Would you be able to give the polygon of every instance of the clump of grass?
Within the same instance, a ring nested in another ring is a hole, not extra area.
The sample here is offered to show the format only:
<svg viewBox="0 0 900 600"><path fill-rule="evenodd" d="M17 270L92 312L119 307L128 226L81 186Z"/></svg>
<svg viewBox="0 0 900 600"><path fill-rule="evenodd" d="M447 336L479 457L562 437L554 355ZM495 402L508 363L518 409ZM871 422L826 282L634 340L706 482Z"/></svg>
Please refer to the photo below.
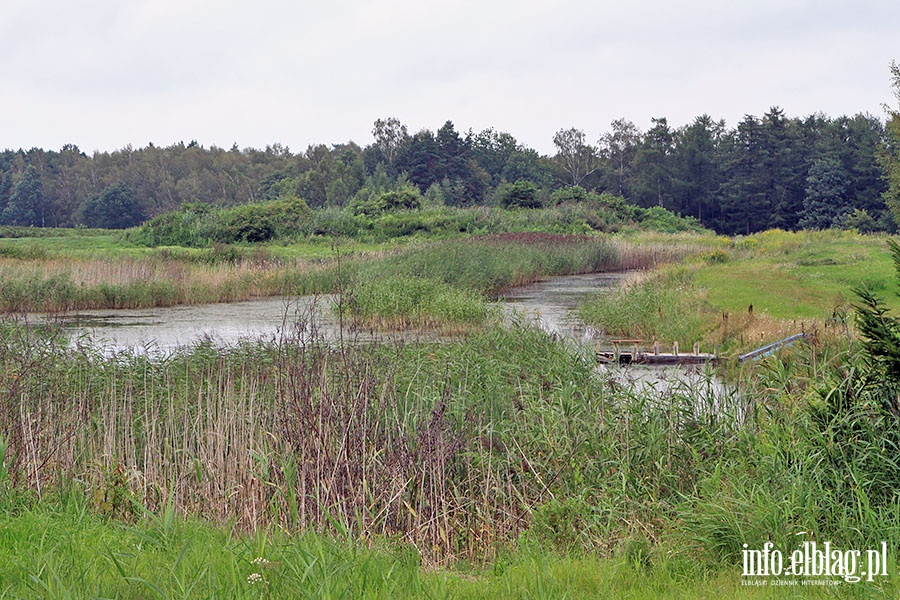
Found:
<svg viewBox="0 0 900 600"><path fill-rule="evenodd" d="M349 307L358 327L366 327L382 329L417 329L452 328L483 324L490 312L484 298L469 291L459 289L438 281L415 277L389 277L364 281L355 285Z"/></svg>
<svg viewBox="0 0 900 600"><path fill-rule="evenodd" d="M216 250L209 253L197 252L185 253L162 251L140 258L18 260L0 258L0 312L12 313L35 312L62 312L68 310L100 308L135 308L235 301L264 296L330 292L337 289L340 275L333 265L294 260L276 259L266 254L246 253L233 261L215 256Z"/></svg>
<svg viewBox="0 0 900 600"><path fill-rule="evenodd" d="M656 340L665 346L677 341L683 348L688 348L695 342L703 340L710 330L711 311L705 302L703 291L693 284L693 271L683 266L637 276L618 289L596 295L589 301L579 307L579 314L584 321L610 336L642 339L649 344Z"/></svg>

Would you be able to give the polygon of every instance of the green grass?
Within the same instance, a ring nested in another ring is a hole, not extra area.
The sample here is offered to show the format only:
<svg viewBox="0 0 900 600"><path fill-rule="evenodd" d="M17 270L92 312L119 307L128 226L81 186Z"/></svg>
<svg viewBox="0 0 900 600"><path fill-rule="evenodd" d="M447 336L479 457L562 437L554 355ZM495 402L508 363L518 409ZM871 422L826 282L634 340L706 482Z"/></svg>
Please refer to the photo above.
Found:
<svg viewBox="0 0 900 600"><path fill-rule="evenodd" d="M651 267L664 262L677 260L691 251L683 247L667 247L659 244L633 245L613 241L606 237L521 233L436 241L411 245L377 260L358 261L356 271L348 286L352 296L350 307L354 316L369 326L382 324L406 327L434 326L443 320L449 325L484 323L487 314L484 304L486 299L494 299L510 288L551 276Z"/></svg>
<svg viewBox="0 0 900 600"><path fill-rule="evenodd" d="M893 267L886 243L881 236L863 236L849 232L802 232L794 233L774 231L737 239L724 262L711 262L698 269L695 278L696 283L707 290L707 300L713 308L733 312L746 311L751 304L755 310L779 319L828 318L835 309L844 308L853 300L851 288L867 283L884 296L890 306L900 307L893 278Z"/></svg>
<svg viewBox="0 0 900 600"><path fill-rule="evenodd" d="M379 329L449 329L483 324L491 312L484 298L469 291L453 287L445 283L426 278L394 276L363 279L354 285L350 308L355 320Z"/></svg>
<svg viewBox="0 0 900 600"><path fill-rule="evenodd" d="M790 588L800 596L896 597L896 554L900 548L900 472L895 461L900 438L889 400L897 396L870 372L856 345L837 335L731 371L727 393L714 403L703 392L715 384L712 371L656 391L628 383L628 374L597 370L594 355L532 328L488 322L447 343L333 345L293 339L218 349L206 343L164 359L123 355L112 358L33 329L5 323L0 337L0 597L215 597L224 589L233 597L780 597L782 589L741 586L740 565L743 544L759 549L767 540L789 549L799 534L844 548L867 549L886 541L892 557L890 580L828 588ZM749 333L773 308L721 273L742 273L758 287L768 280L785 294L796 279L809 294L865 278L889 292L894 284L882 239L844 233L802 234L771 232L733 242L712 238L639 248L604 239L545 236L477 238L411 245L379 257L341 257L349 297L363 298L375 317L425 315L436 322L477 320L487 297L516 282L546 274L665 262L686 255L694 257L614 296L602 319L630 332L648 324L665 337L723 334L717 294L734 293L730 326ZM780 301L790 319L802 314L797 296ZM315 285L335 285L334 270L324 269ZM756 304L752 319L743 306Z"/></svg>
<svg viewBox="0 0 900 600"><path fill-rule="evenodd" d="M603 333L615 338L642 339L647 348L655 340L667 349L676 341L682 349L690 349L694 343L706 339L711 327L710 309L704 300L704 293L694 281L694 271L684 267L666 268L634 284L599 294L579 307L579 315L585 322L594 326Z"/></svg>
<svg viewBox="0 0 900 600"><path fill-rule="evenodd" d="M0 236L0 257L31 259L64 258L133 258L152 257L166 252L187 260L199 260L211 253L209 248L149 247L132 243L122 232L109 230L51 229L38 230L17 228L15 237ZM240 254L265 253L279 259L331 259L338 253L349 255L379 252L395 247L398 243L368 243L350 239L312 236L305 240L280 241L267 244L238 244L227 247Z"/></svg>
<svg viewBox="0 0 900 600"><path fill-rule="evenodd" d="M842 334L853 321L846 319L856 299L852 289L865 285L884 299L887 307L900 308L892 263L885 236L866 236L844 231L806 232L767 231L753 236L728 239L706 237L694 243L700 247L679 266L664 268L622 289L598 295L580 308L581 317L589 323L615 337L644 339L648 343L657 338L665 346L676 340L682 345L700 341L727 351L753 348L801 331L823 331L837 323Z"/></svg>
<svg viewBox="0 0 900 600"><path fill-rule="evenodd" d="M384 541L361 544L338 541L311 533L291 534L276 531L248 534L192 520L161 521L152 517L126 525L94 516L75 497L58 502L46 502L12 512L0 512L0 598L316 598L451 598L455 599L584 598L778 598L780 589L742 586L738 568L704 571L688 560L666 560L649 569L624 553L610 559L593 556L566 556L524 548L484 566L457 566L453 569L426 567L414 548L401 548ZM881 590L863 585L857 590L845 585L842 593L857 591L856 597L877 597ZM799 588L789 588L798 597L822 597L825 588Z"/></svg>

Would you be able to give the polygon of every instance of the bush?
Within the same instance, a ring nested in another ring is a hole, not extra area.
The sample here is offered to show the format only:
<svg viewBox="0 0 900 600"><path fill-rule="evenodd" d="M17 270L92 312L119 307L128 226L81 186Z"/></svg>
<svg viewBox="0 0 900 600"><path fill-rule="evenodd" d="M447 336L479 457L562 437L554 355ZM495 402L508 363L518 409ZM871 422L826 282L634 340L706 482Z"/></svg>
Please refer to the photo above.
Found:
<svg viewBox="0 0 900 600"><path fill-rule="evenodd" d="M216 235L217 241L224 243L243 241L248 242L263 242L272 239L275 233L275 225L268 206L259 204L247 204L230 209L221 216L221 224Z"/></svg>
<svg viewBox="0 0 900 600"><path fill-rule="evenodd" d="M553 191L550 197L552 203L556 205L566 203L586 201L597 194L589 192L580 186L567 186Z"/></svg>
<svg viewBox="0 0 900 600"><path fill-rule="evenodd" d="M367 195L357 195L350 204L350 209L353 214L374 217L390 212L402 210L412 210L420 208L422 201L422 196L418 189L410 185L404 185L397 189L377 194Z"/></svg>
<svg viewBox="0 0 900 600"><path fill-rule="evenodd" d="M208 235L210 232L201 227L202 217L192 212L184 210L160 214L146 222L135 232L128 237L137 244L149 246L178 246L193 247L205 245L211 241Z"/></svg>
<svg viewBox="0 0 900 600"><path fill-rule="evenodd" d="M643 210L637 215L637 219L645 228L664 233L674 233L684 231L701 231L702 227L693 217L682 217L662 207L655 206Z"/></svg>
<svg viewBox="0 0 900 600"><path fill-rule="evenodd" d="M500 185L496 192L496 197L499 204L505 208L509 209L514 208L539 208L543 205L538 197L538 186L529 180L520 180L514 183L505 183Z"/></svg>
<svg viewBox="0 0 900 600"><path fill-rule="evenodd" d="M147 222L131 236L132 241L150 246L177 246L194 247L205 246L211 243L262 242L303 232L311 229L310 223L311 211L305 201L295 197L287 197L266 203L246 204L224 209L215 209L206 203L187 203L178 211L161 214Z"/></svg>

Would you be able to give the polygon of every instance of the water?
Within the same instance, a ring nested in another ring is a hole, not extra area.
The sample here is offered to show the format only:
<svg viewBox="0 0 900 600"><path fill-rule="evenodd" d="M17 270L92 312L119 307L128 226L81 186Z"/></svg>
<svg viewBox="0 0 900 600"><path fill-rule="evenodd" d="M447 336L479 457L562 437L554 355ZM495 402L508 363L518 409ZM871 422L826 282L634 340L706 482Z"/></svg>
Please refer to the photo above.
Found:
<svg viewBox="0 0 900 600"><path fill-rule="evenodd" d="M343 334L345 338L359 341L421 338L424 334L342 330L334 309L335 295L294 297L281 297L220 304L194 305L132 310L86 310L60 317L74 340L100 348L110 354L125 352L168 354L178 349L207 341L219 346L233 345L244 340L276 341L282 337L335 340ZM600 273L547 278L543 281L513 289L504 297L503 304L509 315L515 313L548 331L567 339L592 340L595 335L576 318L574 311L577 304L599 289L609 289L619 283L624 275L620 273Z"/></svg>
<svg viewBox="0 0 900 600"><path fill-rule="evenodd" d="M611 289L620 284L626 274L621 272L574 275L553 277L531 284L515 288L506 294L503 299L509 312L517 312L534 324L546 331L580 343L594 343L600 339L598 333L579 320L575 311L576 307L597 292Z"/></svg>
<svg viewBox="0 0 900 600"><path fill-rule="evenodd" d="M599 273L593 274L555 277L512 290L505 298L508 310L518 312L535 325L570 342L586 347L590 351L610 345L609 338L579 321L575 308L595 293L611 290L621 284L627 273ZM597 373L612 386L631 390L655 402L666 403L675 395L692 398L696 417L707 412L733 411L734 394L707 365L687 365L669 366L598 364Z"/></svg>
<svg viewBox="0 0 900 600"><path fill-rule="evenodd" d="M410 339L419 340L424 334L342 330L333 308L337 297L328 295L293 298L270 298L224 304L196 305L134 310L92 310L66 315L64 321L74 341L92 345L109 354L132 352L165 355L200 342L210 342L219 346L233 345L244 340L276 341L286 336L291 339L351 339L357 341ZM579 320L575 308L596 292L613 289L622 282L626 273L598 273L555 277L510 290L500 301L510 318L520 318L589 352L604 344L605 338ZM704 366L693 366L597 365L598 374L610 383L662 401L673 394L688 394L696 397L697 407L721 407L730 401L731 392ZM425 339L438 339L433 334Z"/></svg>
<svg viewBox="0 0 900 600"><path fill-rule="evenodd" d="M130 310L89 310L66 315L61 319L74 340L100 348L110 353L125 352L168 354L180 348L207 341L219 346L233 345L243 340L277 340L282 334L305 333L311 336L321 330L326 335L333 334L337 327L331 317L330 305L334 300L328 296L309 296L292 299L280 297L230 303L180 306Z"/></svg>

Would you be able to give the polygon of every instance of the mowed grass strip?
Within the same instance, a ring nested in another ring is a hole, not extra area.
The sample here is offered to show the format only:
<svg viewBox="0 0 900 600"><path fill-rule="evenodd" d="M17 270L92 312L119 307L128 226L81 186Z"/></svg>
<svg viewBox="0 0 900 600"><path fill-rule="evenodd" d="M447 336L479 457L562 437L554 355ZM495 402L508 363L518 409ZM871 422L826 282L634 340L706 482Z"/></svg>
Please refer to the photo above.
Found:
<svg viewBox="0 0 900 600"><path fill-rule="evenodd" d="M738 249L732 253L733 260L702 265L695 274L695 283L707 291L707 301L711 307L728 312L747 311L752 304L755 311L780 319L829 318L837 310L845 310L854 300L852 289L866 284L885 299L889 307L900 308L894 281L894 270L885 238L881 236L863 236L849 232L836 232L825 235L820 232L767 232L736 242Z"/></svg>

